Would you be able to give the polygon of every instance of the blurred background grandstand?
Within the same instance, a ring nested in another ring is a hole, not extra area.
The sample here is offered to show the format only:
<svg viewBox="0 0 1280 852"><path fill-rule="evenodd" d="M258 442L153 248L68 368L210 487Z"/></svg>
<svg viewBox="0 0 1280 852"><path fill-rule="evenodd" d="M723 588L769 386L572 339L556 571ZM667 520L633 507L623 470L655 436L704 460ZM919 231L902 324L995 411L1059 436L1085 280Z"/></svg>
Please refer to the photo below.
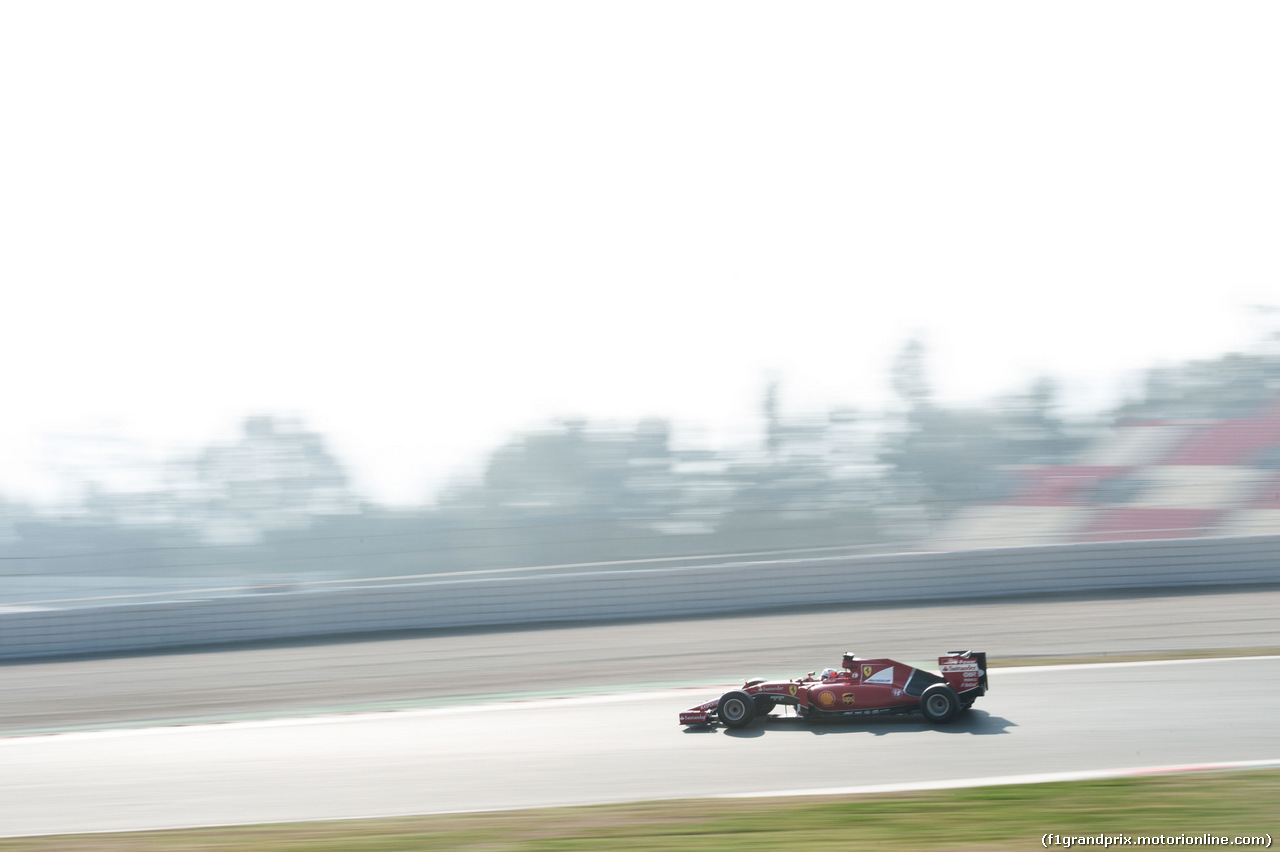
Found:
<svg viewBox="0 0 1280 852"><path fill-rule="evenodd" d="M1234 355L1215 361L1151 372L1144 396L1109 414L1110 422L1095 430L1078 452L1053 462L1019 466L1003 499L958 509L934 541L937 547L954 548L1090 541L1256 535L1280 532L1280 405L1273 359Z"/></svg>
<svg viewBox="0 0 1280 852"><path fill-rule="evenodd" d="M1087 417L1065 417L1050 378L984 406L950 407L936 400L927 382L928 350L914 339L903 346L890 378L897 398L892 411L868 412L840 408L814 415L785 415L777 381L761 393L759 441L747 447L693 447L679 436L688 425L653 419L625 425L568 420L512 437L489 454L479 475L452 483L429 505L393 509L361 499L322 435L295 419L260 415L245 420L236 439L132 473L142 487L122 488L84 477L77 497L52 510L14 501L0 503L0 605L11 611L277 592L378 578L563 566L566 570L744 559L934 551L1029 545L1280 533L1280 359L1269 347L1150 371L1141 390L1114 410Z"/></svg>

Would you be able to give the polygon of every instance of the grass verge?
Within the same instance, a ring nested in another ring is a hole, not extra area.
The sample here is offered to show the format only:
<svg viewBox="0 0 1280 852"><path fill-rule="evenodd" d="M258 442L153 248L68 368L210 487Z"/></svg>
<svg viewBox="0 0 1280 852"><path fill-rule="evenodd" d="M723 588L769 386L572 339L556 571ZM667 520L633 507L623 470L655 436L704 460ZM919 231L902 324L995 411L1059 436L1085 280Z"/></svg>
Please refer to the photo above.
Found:
<svg viewBox="0 0 1280 852"><path fill-rule="evenodd" d="M134 833L57 836L0 840L0 852L136 852L229 850L247 852L397 852L412 850L565 850L688 850L710 852L790 848L916 850L932 847L1007 850L1041 848L1041 835L1213 835L1231 837L1270 833L1274 839L1280 829L1280 770L1267 769L850 797L696 800L456 815Z"/></svg>

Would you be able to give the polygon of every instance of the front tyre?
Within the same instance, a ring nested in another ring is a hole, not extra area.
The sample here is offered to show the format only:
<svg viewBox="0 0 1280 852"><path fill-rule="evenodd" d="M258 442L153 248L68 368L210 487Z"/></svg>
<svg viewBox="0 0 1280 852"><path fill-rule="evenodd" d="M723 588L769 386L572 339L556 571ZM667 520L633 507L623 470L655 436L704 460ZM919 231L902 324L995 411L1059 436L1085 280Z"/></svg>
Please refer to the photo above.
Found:
<svg viewBox="0 0 1280 852"><path fill-rule="evenodd" d="M921 697L920 708L922 714L926 720L934 724L941 724L949 721L960 711L961 705L960 699L952 687L947 684L934 684L925 690Z"/></svg>
<svg viewBox="0 0 1280 852"><path fill-rule="evenodd" d="M757 694L753 696L753 701L757 715L764 716L769 714L776 706L777 702L772 696Z"/></svg>
<svg viewBox="0 0 1280 852"><path fill-rule="evenodd" d="M718 704L717 711L719 719L727 726L731 728L744 728L754 720L756 713L756 706L752 695L742 691L733 691L723 695Z"/></svg>

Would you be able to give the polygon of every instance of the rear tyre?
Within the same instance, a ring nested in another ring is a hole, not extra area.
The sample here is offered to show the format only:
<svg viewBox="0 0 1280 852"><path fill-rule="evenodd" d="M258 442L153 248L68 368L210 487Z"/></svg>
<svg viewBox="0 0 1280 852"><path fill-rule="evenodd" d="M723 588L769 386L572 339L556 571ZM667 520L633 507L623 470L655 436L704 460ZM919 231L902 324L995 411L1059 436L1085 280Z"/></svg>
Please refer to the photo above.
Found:
<svg viewBox="0 0 1280 852"><path fill-rule="evenodd" d="M927 721L936 724L940 724L950 721L960 710L960 700L953 688L947 684L934 684L926 689L921 697L920 706L921 712Z"/></svg>
<svg viewBox="0 0 1280 852"><path fill-rule="evenodd" d="M756 713L756 706L752 695L742 691L732 691L722 696L718 704L717 710L719 718L725 725L731 728L742 728L748 725L754 720Z"/></svg>
<svg viewBox="0 0 1280 852"><path fill-rule="evenodd" d="M757 715L767 715L777 706L777 701L771 696L758 694L753 696L753 701Z"/></svg>

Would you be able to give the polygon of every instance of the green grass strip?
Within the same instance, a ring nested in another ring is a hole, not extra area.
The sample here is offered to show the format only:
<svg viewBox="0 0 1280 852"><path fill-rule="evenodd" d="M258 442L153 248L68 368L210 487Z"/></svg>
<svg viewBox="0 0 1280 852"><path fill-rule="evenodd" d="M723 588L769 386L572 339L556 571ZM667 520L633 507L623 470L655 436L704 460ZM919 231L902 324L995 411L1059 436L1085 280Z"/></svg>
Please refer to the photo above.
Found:
<svg viewBox="0 0 1280 852"><path fill-rule="evenodd" d="M1039 849L1046 833L1071 836L1126 835L1254 836L1280 833L1280 770L1265 769L848 797L697 800L385 819L112 834L78 835L0 840L0 852L136 852L228 850L235 852L413 852L421 850L525 850L543 852L554 850L692 850L698 852L792 849L839 849L918 850L932 847L1002 850Z"/></svg>

